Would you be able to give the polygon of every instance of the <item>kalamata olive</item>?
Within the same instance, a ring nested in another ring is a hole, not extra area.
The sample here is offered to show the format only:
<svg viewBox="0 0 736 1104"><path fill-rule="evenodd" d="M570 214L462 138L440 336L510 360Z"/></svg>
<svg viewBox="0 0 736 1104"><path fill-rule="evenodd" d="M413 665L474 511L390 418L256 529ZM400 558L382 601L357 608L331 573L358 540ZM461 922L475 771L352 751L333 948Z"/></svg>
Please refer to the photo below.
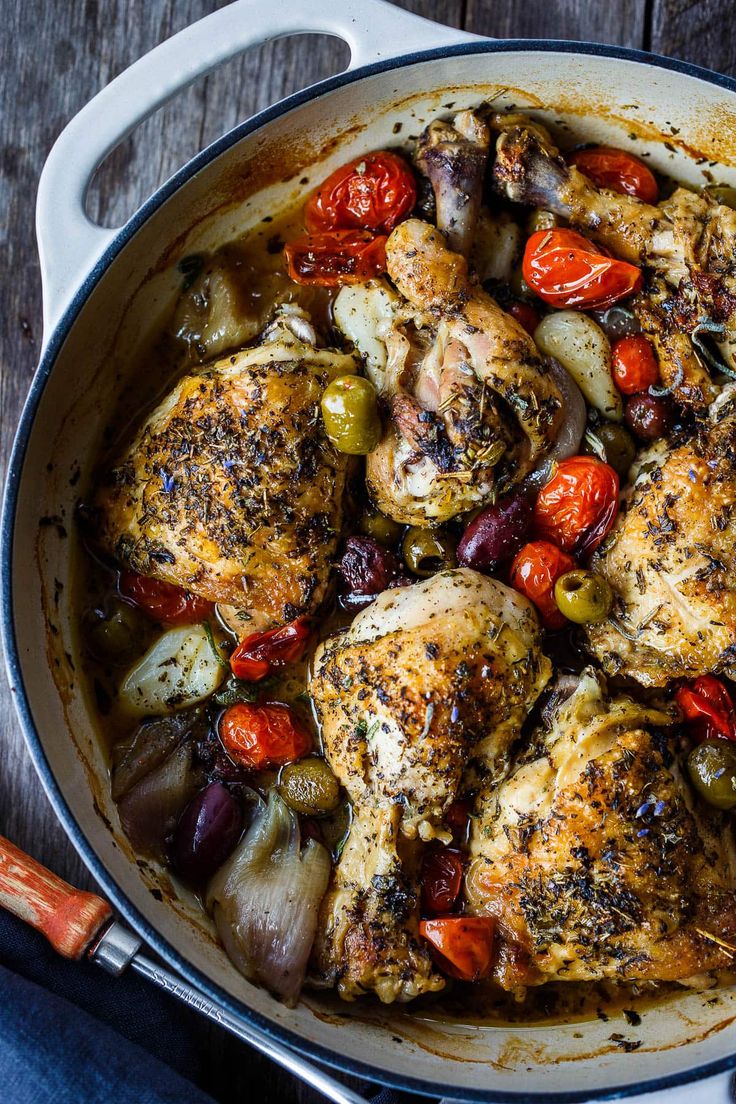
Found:
<svg viewBox="0 0 736 1104"><path fill-rule="evenodd" d="M376 447L381 435L381 424L378 412L376 389L368 379L348 374L333 380L324 391L321 402L322 415L326 433L333 445L341 452L352 455L366 455Z"/></svg>
<svg viewBox="0 0 736 1104"><path fill-rule="evenodd" d="M364 596L372 597L386 589L391 581L399 574L399 565L397 557L377 540L373 537L361 536L351 536L346 540L343 554L337 568L342 581L344 596Z"/></svg>
<svg viewBox="0 0 736 1104"><path fill-rule="evenodd" d="M646 441L652 441L666 435L672 427L674 420L674 415L672 404L664 397L657 397L647 393L642 393L631 397L626 403L624 415L626 424L639 439Z"/></svg>
<svg viewBox="0 0 736 1104"><path fill-rule="evenodd" d="M736 807L736 746L731 740L712 738L701 743L693 749L688 758L688 768L691 779L696 789L707 802L718 809L729 810Z"/></svg>
<svg viewBox="0 0 736 1104"><path fill-rule="evenodd" d="M211 877L233 850L241 834L243 823L242 811L238 802L220 782L213 782L196 794L183 811L174 833L171 848L171 859L174 869L192 885L201 885Z"/></svg>
<svg viewBox="0 0 736 1104"><path fill-rule="evenodd" d="M621 338L638 334L641 328L636 315L629 308L619 304L616 304L606 310L589 312L607 336L611 342L617 341Z"/></svg>
<svg viewBox="0 0 736 1104"><path fill-rule="evenodd" d="M501 563L513 557L521 548L531 524L533 511L529 499L520 492L503 497L496 503L485 508L472 520L465 530L457 549L457 560L460 565L480 571L492 571Z"/></svg>
<svg viewBox="0 0 736 1104"><path fill-rule="evenodd" d="M440 530L411 527L407 532L402 543L402 553L407 567L417 576L428 577L445 568L453 568L456 564L456 549L454 540L447 534Z"/></svg>
<svg viewBox="0 0 736 1104"><path fill-rule="evenodd" d="M416 579L410 576L404 574L400 574L390 582L387 589L394 589L411 586L416 582Z"/></svg>
<svg viewBox="0 0 736 1104"><path fill-rule="evenodd" d="M307 816L320 816L335 810L340 800L340 791L337 779L325 760L318 757L312 757L286 765L281 772L278 785L279 792L288 805L297 812Z"/></svg>
<svg viewBox="0 0 736 1104"><path fill-rule="evenodd" d="M386 545L396 545L403 531L403 526L372 507L367 507L362 514L360 521L361 532L367 536L371 537Z"/></svg>
<svg viewBox="0 0 736 1104"><path fill-rule="evenodd" d="M607 617L612 604L613 596L609 583L601 576L592 572L583 570L574 570L562 575L555 583L554 596L558 609L567 619L577 624L598 623Z"/></svg>

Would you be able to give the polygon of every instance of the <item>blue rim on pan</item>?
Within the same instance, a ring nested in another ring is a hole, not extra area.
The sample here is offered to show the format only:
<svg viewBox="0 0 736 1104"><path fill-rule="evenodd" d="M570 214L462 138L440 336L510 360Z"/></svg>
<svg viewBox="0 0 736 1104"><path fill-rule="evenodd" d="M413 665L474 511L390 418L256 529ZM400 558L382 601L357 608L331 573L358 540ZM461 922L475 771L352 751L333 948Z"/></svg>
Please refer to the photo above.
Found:
<svg viewBox="0 0 736 1104"><path fill-rule="evenodd" d="M243 122L200 152L159 189L141 207L114 238L81 285L50 338L33 379L21 416L9 462L0 527L0 570L2 574L2 637L9 680L26 743L51 805L80 856L114 907L159 956L211 999L256 1028L264 1037L275 1039L298 1052L340 1072L408 1092L482 1104L582 1104L593 1101L619 1100L699 1081L736 1068L736 1054L684 1071L627 1086L598 1090L577 1090L549 1093L464 1089L458 1097L458 1088L409 1077L399 1077L342 1056L306 1040L235 1000L189 963L149 923L128 900L99 859L77 823L55 779L37 734L23 680L13 618L12 585L13 536L20 476L38 404L56 358L84 303L112 262L150 216L191 177L247 135L302 104L367 76L431 60L476 53L511 52L553 52L612 57L676 71L736 93L736 80L700 66L635 49L580 42L548 40L482 40L421 51L377 62L340 74L294 94Z"/></svg>

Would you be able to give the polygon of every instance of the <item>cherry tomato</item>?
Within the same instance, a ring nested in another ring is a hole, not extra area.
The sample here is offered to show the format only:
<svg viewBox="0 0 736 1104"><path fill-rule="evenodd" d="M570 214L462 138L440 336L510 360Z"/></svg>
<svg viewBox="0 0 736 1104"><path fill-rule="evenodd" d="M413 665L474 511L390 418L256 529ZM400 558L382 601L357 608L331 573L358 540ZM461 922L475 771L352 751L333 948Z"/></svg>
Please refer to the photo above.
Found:
<svg viewBox="0 0 736 1104"><path fill-rule="evenodd" d="M533 529L541 537L554 543L564 550L578 556L583 556L593 551L601 542L613 525L618 509L619 477L611 466L593 456L574 456L560 462L551 478L538 494L534 509Z"/></svg>
<svg viewBox="0 0 736 1104"><path fill-rule="evenodd" d="M540 321L539 315L529 304L518 301L510 304L507 308L507 312L513 316L523 327L532 336Z"/></svg>
<svg viewBox="0 0 736 1104"><path fill-rule="evenodd" d="M464 981L476 981L489 975L492 965L495 922L492 917L471 917L459 916L438 918L420 921L419 932L432 946L441 969L449 975Z"/></svg>
<svg viewBox="0 0 736 1104"><path fill-rule="evenodd" d="M642 284L641 270L630 264L612 257L577 232L567 229L540 230L531 235L526 244L522 265L523 276L534 292L547 303L559 308L588 309L603 309L638 290Z"/></svg>
<svg viewBox="0 0 736 1104"><path fill-rule="evenodd" d="M659 366L652 345L646 337L640 334L623 337L612 345L612 372L615 383L621 392L626 395L631 395L646 391L650 387L655 385L659 379Z"/></svg>
<svg viewBox="0 0 736 1104"><path fill-rule="evenodd" d="M416 205L417 190L414 175L406 161L392 152L379 151L354 160L332 173L320 186L307 202L304 209L305 226L312 233L341 229L368 229L388 234Z"/></svg>
<svg viewBox="0 0 736 1104"><path fill-rule="evenodd" d="M296 283L329 287L366 281L383 273L386 266L385 250L386 236L377 236L366 230L338 230L301 237L286 244L284 250L290 278Z"/></svg>
<svg viewBox="0 0 736 1104"><path fill-rule="evenodd" d="M576 568L576 562L572 557L554 545L544 540L537 540L526 544L517 555L512 564L510 574L511 585L533 603L538 610L546 627L550 629L559 629L565 625L566 619L557 607L554 596L554 588L557 578Z"/></svg>
<svg viewBox="0 0 736 1104"><path fill-rule="evenodd" d="M675 698L686 719L690 723L700 739L721 738L736 740L736 709L730 694L724 683L713 675L707 674L680 688L675 694Z"/></svg>
<svg viewBox="0 0 736 1104"><path fill-rule="evenodd" d="M642 160L630 153L621 150L603 147L575 151L568 159L574 165L599 187L634 196L647 203L654 204L658 201L658 188L656 180L652 172Z"/></svg>
<svg viewBox="0 0 736 1104"><path fill-rule="evenodd" d="M273 669L282 667L301 658L304 652L311 630L309 623L303 616L282 627L265 632L252 634L243 639L230 657L231 670L237 678L247 681L260 681L269 675Z"/></svg>
<svg viewBox="0 0 736 1104"><path fill-rule="evenodd" d="M450 912L456 903L462 885L463 869L463 856L460 850L440 845L431 845L425 853L422 866L421 878L422 912L432 915Z"/></svg>
<svg viewBox="0 0 736 1104"><path fill-rule="evenodd" d="M226 710L220 719L219 734L226 751L235 762L249 769L261 770L270 767L278 767L303 757L312 749L312 738L297 720L291 709L284 704L263 704L237 703Z"/></svg>
<svg viewBox="0 0 736 1104"><path fill-rule="evenodd" d="M140 608L154 620L174 624L194 623L206 619L214 607L211 602L184 589L169 583L129 571L123 571L119 577L118 588L121 597Z"/></svg>

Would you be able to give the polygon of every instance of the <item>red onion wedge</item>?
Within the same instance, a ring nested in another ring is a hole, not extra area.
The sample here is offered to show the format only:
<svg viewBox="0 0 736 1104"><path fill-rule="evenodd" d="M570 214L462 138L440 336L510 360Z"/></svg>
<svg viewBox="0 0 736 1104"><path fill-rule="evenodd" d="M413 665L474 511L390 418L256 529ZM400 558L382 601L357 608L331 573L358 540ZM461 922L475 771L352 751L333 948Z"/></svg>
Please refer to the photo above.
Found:
<svg viewBox="0 0 736 1104"><path fill-rule="evenodd" d="M215 875L208 886L207 905L213 912L219 935L231 960L249 980L260 982L290 1006L295 1005L301 989L316 932L319 906L328 884L331 862L326 847L310 838L302 850L298 818L273 789L266 803L260 801L249 829L234 853Z"/></svg>
<svg viewBox="0 0 736 1104"><path fill-rule="evenodd" d="M564 418L552 448L536 468L526 477L521 486L524 490L537 491L550 479L554 463L578 454L587 422L587 407L581 391L566 369L550 356L547 361L550 371L562 395Z"/></svg>

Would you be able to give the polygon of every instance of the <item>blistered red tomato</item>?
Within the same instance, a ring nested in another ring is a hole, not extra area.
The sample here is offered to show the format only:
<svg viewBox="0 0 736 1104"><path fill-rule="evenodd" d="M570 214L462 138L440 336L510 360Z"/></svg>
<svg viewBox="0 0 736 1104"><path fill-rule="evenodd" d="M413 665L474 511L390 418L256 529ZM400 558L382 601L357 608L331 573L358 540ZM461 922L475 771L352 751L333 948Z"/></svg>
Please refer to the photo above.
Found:
<svg viewBox="0 0 736 1104"><path fill-rule="evenodd" d="M623 337L612 345L612 372L615 383L621 392L626 395L638 394L657 384L659 380L659 367L651 342L642 334Z"/></svg>
<svg viewBox="0 0 736 1104"><path fill-rule="evenodd" d="M122 571L118 584L118 591L123 598L140 608L154 620L172 624L194 623L206 619L213 609L213 603L184 589L163 581L129 571Z"/></svg>
<svg viewBox="0 0 736 1104"><path fill-rule="evenodd" d="M463 868L463 854L457 849L440 845L430 845L424 855L421 874L421 896L423 913L433 915L450 912L454 908L462 886Z"/></svg>
<svg viewBox="0 0 736 1104"><path fill-rule="evenodd" d="M658 201L658 186L653 173L641 159L626 151L604 147L575 151L568 159L574 165L599 187L634 196L647 203L654 204Z"/></svg>
<svg viewBox="0 0 736 1104"><path fill-rule="evenodd" d="M558 578L572 570L577 566L572 556L545 540L536 540L525 544L513 561L510 573L510 581L512 586L531 601L538 610L545 626L550 629L561 629L566 622L564 615L560 612L554 598L554 586Z"/></svg>
<svg viewBox="0 0 736 1104"><path fill-rule="evenodd" d="M718 737L736 741L736 708L728 690L722 681L713 675L707 674L680 688L675 695L676 700L688 722L701 740Z"/></svg>
<svg viewBox="0 0 736 1104"><path fill-rule="evenodd" d="M641 270L630 264L612 257L580 234L568 229L540 230L531 235L526 244L522 265L524 279L540 298L557 308L590 309L603 309L639 290L642 284Z"/></svg>
<svg viewBox="0 0 736 1104"><path fill-rule="evenodd" d="M540 321L539 315L529 304L519 301L510 304L507 308L507 312L513 316L523 327L531 336L538 326Z"/></svg>
<svg viewBox="0 0 736 1104"><path fill-rule="evenodd" d="M289 276L296 283L329 287L366 281L383 273L386 267L385 245L387 238L382 235L377 236L366 230L338 230L304 236L287 243L284 248Z"/></svg>
<svg viewBox="0 0 736 1104"><path fill-rule="evenodd" d="M220 738L225 749L233 760L246 768L260 770L270 767L277 767L301 758L312 749L312 738L288 706L277 703L259 705L247 703L238 703L227 709L221 717L219 728Z"/></svg>
<svg viewBox="0 0 736 1104"><path fill-rule="evenodd" d="M536 534L576 556L583 556L593 551L601 542L613 525L618 509L619 477L611 466L592 456L574 456L560 462L551 478L538 494L534 509L533 527Z"/></svg>
<svg viewBox="0 0 736 1104"><path fill-rule="evenodd" d="M420 935L431 944L440 967L445 973L464 981L476 981L490 974L493 963L493 945L495 922L491 917L469 917L459 916L438 918L422 921L419 926Z"/></svg>
<svg viewBox="0 0 736 1104"><path fill-rule="evenodd" d="M403 158L389 151L378 151L358 158L333 172L320 186L307 202L304 209L305 224L311 234L331 230L366 229L388 234L415 207L417 192L413 171Z"/></svg>
<svg viewBox="0 0 736 1104"><path fill-rule="evenodd" d="M243 639L230 657L231 670L237 678L247 681L259 681L265 678L275 669L280 668L301 658L312 630L307 618L299 618L285 626L265 632L252 634Z"/></svg>

